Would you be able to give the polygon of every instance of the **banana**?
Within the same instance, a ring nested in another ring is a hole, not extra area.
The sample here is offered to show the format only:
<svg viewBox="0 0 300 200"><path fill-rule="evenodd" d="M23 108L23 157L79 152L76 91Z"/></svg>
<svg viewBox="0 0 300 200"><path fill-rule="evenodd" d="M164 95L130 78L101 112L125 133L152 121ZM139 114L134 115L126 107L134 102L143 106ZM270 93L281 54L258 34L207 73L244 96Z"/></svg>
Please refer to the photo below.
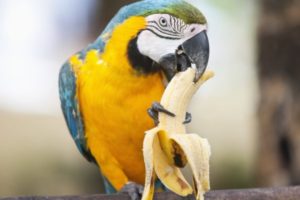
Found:
<svg viewBox="0 0 300 200"><path fill-rule="evenodd" d="M194 84L194 79L196 71L193 67L177 74L168 85L161 100L161 104L166 109L177 115L173 117L163 113L159 113L159 122L158 126L145 132L145 136L143 144L143 154L145 163L146 171L145 185L142 200L152 200L154 195L156 178L159 178L162 183L170 190L179 195L184 196L194 193L197 200L204 200L204 193L210 189L209 174L209 170L210 146L207 140L202 138L196 134L186 134L186 128L184 123L187 107L192 97L202 84L213 76L213 72L207 70L200 79ZM188 163L193 173L193 188L183 175L180 169L186 166Z"/></svg>

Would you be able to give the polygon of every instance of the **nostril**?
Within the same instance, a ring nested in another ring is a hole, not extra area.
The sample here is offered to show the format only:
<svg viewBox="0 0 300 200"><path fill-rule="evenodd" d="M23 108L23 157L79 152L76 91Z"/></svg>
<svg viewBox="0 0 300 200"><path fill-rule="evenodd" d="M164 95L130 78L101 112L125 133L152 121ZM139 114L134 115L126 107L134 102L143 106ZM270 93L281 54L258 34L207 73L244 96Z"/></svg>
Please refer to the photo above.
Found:
<svg viewBox="0 0 300 200"><path fill-rule="evenodd" d="M194 32L195 31L195 27L194 26L191 30L191 32Z"/></svg>

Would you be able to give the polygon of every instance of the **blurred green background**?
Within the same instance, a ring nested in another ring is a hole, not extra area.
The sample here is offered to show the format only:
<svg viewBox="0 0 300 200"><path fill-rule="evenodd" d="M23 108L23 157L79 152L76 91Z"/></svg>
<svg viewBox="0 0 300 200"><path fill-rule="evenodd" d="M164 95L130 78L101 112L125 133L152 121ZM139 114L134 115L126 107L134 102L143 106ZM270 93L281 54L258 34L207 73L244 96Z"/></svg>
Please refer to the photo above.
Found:
<svg viewBox="0 0 300 200"><path fill-rule="evenodd" d="M0 196L33 195L55 195L100 193L102 186L101 179L97 167L89 163L81 156L69 134L61 112L57 86L58 74L61 65L70 55L85 47L96 38L109 19L119 7L129 1L116 0L112 1L90 0L22 0L0 0L0 159ZM194 97L190 106L190 110L193 115L193 121L189 126L189 132L195 132L209 139L212 146L212 153L211 172L213 189L253 187L258 185L255 179L258 148L258 133L257 110L259 99L259 84L257 74L257 35L260 7L259 1L237 0L213 0L209 1L201 0L189 1L196 5L207 17L209 24L209 36L211 44L211 55L209 66L216 74L215 78L210 81Z"/></svg>

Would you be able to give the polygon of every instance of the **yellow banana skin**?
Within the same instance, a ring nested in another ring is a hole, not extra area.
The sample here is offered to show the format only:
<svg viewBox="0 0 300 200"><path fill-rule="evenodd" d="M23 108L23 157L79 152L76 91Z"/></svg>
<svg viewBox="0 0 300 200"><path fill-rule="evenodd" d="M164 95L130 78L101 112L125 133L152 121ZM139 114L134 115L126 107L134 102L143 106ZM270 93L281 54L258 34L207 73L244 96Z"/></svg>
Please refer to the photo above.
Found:
<svg viewBox="0 0 300 200"><path fill-rule="evenodd" d="M169 84L165 91L161 100L161 104L166 109L175 114L176 118L163 113L159 113L159 122L158 126L146 132L143 147L143 152L146 169L145 187L142 200L149 200L153 199L155 178L158 177L163 184L170 190L179 195L184 196L194 193L197 200L204 200L204 193L210 189L209 174L209 168L210 146L207 140L202 138L196 134L186 134L186 128L183 123L188 105L192 97L199 87L214 75L211 71L205 72L198 82L194 83L194 79L196 71L194 68L190 68L185 71L178 73ZM192 188L179 169L189 164L193 174L194 183Z"/></svg>
<svg viewBox="0 0 300 200"><path fill-rule="evenodd" d="M181 168L185 167L187 163L187 159L182 149L181 148L175 141L171 140L168 134L169 133L164 130L159 130L157 134L158 134L160 145L163 151L167 156L168 162L169 164L174 165Z"/></svg>

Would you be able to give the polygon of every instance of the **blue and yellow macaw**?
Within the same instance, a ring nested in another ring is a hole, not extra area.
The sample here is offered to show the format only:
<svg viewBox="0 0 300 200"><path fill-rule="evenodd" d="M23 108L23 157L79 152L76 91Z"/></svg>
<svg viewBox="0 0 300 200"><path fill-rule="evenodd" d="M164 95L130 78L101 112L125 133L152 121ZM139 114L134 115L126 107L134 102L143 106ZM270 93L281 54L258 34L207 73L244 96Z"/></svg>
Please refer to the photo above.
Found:
<svg viewBox="0 0 300 200"><path fill-rule="evenodd" d="M167 83L178 71L182 71L191 65L197 68L196 80L202 75L208 62L209 48L206 32L207 28L206 20L202 13L195 7L183 0L144 0L129 5L122 8L111 21L96 41L83 50L75 54L62 66L59 77L59 90L62 110L70 132L78 148L87 160L95 162L100 168L105 180L106 192L119 191L130 183L144 184L145 170L142 152L142 145L145 131L152 128L155 124L151 118L147 115L147 111L154 102L159 102ZM148 111L153 118L157 117L154 112L167 112L157 103Z"/></svg>

